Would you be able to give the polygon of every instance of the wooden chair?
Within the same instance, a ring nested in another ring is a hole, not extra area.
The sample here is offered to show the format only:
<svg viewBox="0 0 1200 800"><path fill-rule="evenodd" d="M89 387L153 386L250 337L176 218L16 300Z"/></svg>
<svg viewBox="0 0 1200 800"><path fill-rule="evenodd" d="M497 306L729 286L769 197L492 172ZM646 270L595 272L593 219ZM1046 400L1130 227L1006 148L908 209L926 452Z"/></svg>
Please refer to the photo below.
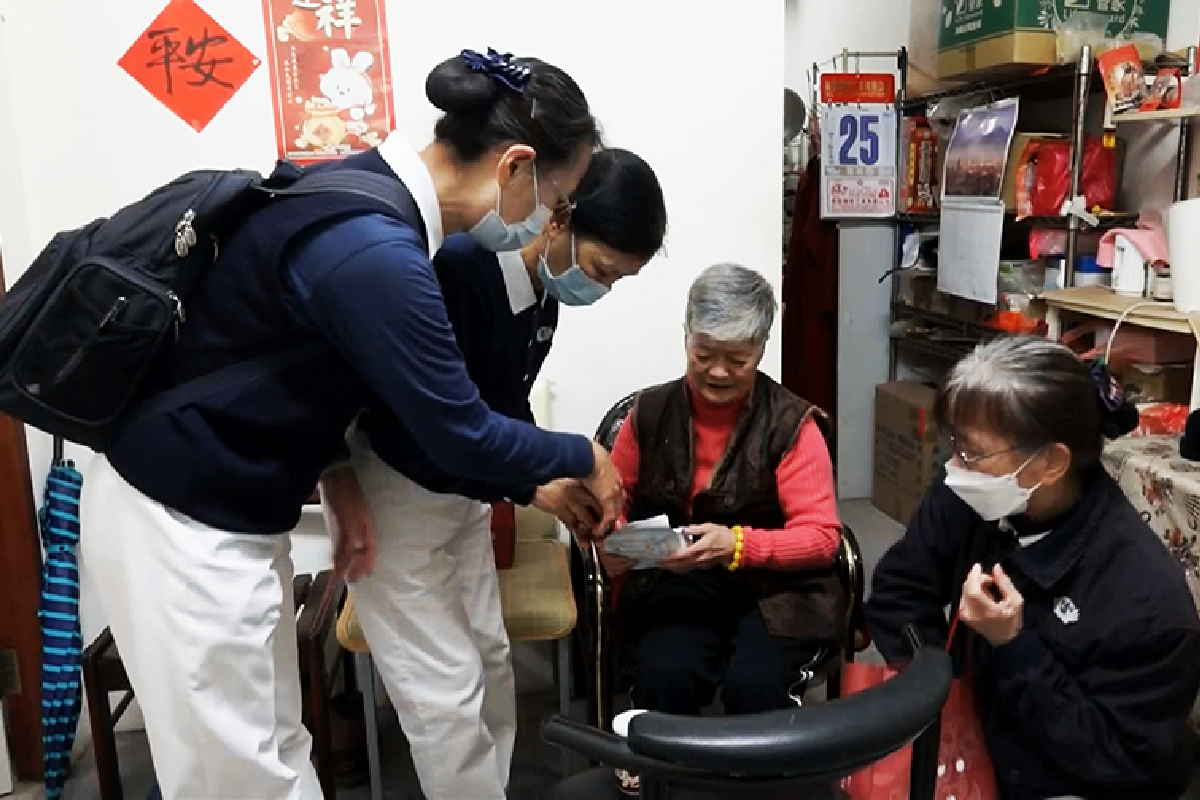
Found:
<svg viewBox="0 0 1200 800"><path fill-rule="evenodd" d="M312 755L323 794L330 799L336 797L335 766L333 758L328 698L338 672L330 670L326 658L326 649L345 591L344 583L328 570L314 577L310 575L296 575L293 585L297 615L298 657L301 676L303 721L313 738ZM82 658L82 673L89 710L92 736L101 800L124 800L116 745L115 726L135 697L110 630L106 628L94 642L85 649ZM123 696L114 709L109 703L109 694L123 691Z"/></svg>

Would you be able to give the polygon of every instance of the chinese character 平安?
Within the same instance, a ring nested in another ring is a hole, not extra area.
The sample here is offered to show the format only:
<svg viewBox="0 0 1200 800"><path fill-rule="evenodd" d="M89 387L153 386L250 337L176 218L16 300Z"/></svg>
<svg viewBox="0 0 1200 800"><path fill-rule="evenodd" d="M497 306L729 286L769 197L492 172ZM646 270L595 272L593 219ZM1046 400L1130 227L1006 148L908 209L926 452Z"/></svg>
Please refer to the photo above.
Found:
<svg viewBox="0 0 1200 800"><path fill-rule="evenodd" d="M151 43L151 53L160 57L147 63L146 67L157 67L163 69L167 94L173 94L175 71L188 71L195 77L186 84L193 87L202 87L212 83L228 88L233 88L232 84L217 76L217 67L234 62L233 57L219 57L212 52L227 44L228 38L223 35L209 35L206 27L198 39L189 34L185 43L177 27L146 31Z"/></svg>

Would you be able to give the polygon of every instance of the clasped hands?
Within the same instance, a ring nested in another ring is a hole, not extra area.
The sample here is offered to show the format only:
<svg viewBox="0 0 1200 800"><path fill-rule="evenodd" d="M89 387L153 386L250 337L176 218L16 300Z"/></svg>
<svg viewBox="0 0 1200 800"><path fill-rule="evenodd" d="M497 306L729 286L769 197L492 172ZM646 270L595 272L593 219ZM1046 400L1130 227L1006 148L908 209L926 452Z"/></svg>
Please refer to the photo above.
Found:
<svg viewBox="0 0 1200 800"><path fill-rule="evenodd" d="M978 563L969 573L964 583L959 610L959 619L982 636L994 647L999 647L1013 640L1022 630L1024 599L1000 565L996 565L986 573Z"/></svg>
<svg viewBox="0 0 1200 800"><path fill-rule="evenodd" d="M564 479L555 481L538 488L532 505L559 518L581 542L597 541L606 536L616 523L624 503L624 492L618 475L607 450L593 442L594 464L592 473L584 480ZM377 538L374 516L353 468L348 464L328 470L321 478L320 487L323 503L327 511L333 544L334 571L350 584L370 575L374 567L377 551Z"/></svg>

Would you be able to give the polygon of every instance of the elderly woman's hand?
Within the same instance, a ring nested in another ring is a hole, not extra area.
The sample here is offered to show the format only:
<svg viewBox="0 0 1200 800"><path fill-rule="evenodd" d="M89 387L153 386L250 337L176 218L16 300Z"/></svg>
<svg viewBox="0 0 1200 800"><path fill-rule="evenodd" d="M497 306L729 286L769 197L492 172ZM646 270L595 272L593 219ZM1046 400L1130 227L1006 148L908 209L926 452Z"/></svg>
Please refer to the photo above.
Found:
<svg viewBox="0 0 1200 800"><path fill-rule="evenodd" d="M981 635L995 648L1011 641L1018 635L1023 625L1023 598L999 564L988 574L977 563L968 575L965 582L960 607L960 620Z"/></svg>
<svg viewBox="0 0 1200 800"><path fill-rule="evenodd" d="M662 567L675 572L686 572L694 569L728 565L734 552L736 537L732 530L726 527L710 523L688 526L684 531L685 535L699 538L679 551L663 560Z"/></svg>

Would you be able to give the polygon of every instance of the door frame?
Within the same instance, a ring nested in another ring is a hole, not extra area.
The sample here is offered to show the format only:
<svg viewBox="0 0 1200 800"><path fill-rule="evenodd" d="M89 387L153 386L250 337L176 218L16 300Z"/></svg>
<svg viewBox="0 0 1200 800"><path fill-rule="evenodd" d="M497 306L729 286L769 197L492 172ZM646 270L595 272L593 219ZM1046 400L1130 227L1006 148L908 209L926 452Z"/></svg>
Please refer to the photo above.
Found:
<svg viewBox="0 0 1200 800"><path fill-rule="evenodd" d="M41 552L24 424L0 413L0 588L0 648L15 651L19 662L20 693L6 700L9 729L8 740L18 781L40 781L43 775L41 720L41 637L38 613L41 577ZM3 263L0 257L0 296L4 292Z"/></svg>

